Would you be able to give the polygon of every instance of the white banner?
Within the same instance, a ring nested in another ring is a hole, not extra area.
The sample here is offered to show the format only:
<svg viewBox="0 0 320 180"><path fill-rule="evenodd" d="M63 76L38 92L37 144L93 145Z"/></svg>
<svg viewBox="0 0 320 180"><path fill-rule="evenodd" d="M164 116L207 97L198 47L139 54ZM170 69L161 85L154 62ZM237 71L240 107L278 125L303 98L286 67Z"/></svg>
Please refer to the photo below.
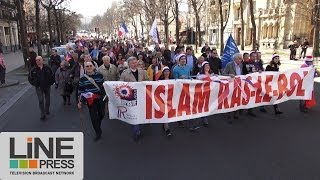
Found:
<svg viewBox="0 0 320 180"><path fill-rule="evenodd" d="M223 76L211 77L211 81L193 80L174 80L152 81L134 82L110 81L104 83L104 87L109 98L109 113L110 119L118 119L131 124L162 123L172 122L202 117L214 114L230 112L240 109L246 109L266 105L271 105L290 100L307 100L311 99L312 95L314 80L313 81L315 68L310 67L290 70L283 72L266 72L237 76L234 78Z"/></svg>

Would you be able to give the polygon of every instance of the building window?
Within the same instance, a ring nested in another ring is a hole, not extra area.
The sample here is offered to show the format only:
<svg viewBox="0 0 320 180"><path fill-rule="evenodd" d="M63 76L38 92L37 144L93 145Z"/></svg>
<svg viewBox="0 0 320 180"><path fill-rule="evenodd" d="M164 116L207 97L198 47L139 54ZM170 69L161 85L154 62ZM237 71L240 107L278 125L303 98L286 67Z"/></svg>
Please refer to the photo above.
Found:
<svg viewBox="0 0 320 180"><path fill-rule="evenodd" d="M10 31L9 27L4 27L5 33L5 35L10 35Z"/></svg>
<svg viewBox="0 0 320 180"><path fill-rule="evenodd" d="M236 13L236 20L239 20L241 15L241 11L240 7L238 7Z"/></svg>

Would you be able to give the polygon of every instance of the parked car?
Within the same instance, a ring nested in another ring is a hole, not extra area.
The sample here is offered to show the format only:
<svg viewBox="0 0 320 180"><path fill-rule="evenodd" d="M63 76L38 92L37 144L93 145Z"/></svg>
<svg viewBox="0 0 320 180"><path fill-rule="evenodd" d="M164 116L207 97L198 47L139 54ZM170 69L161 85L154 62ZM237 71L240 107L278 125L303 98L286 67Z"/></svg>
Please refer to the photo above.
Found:
<svg viewBox="0 0 320 180"><path fill-rule="evenodd" d="M57 50L57 52L61 59L61 61L64 61L65 60L66 50L66 46L62 46L58 47L55 47L51 49L56 50Z"/></svg>

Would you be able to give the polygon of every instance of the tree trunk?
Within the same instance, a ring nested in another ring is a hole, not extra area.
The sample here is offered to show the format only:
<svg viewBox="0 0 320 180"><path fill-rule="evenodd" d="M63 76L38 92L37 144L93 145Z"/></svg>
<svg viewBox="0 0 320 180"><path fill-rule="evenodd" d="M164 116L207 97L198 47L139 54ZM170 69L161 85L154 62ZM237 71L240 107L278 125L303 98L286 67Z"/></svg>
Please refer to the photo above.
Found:
<svg viewBox="0 0 320 180"><path fill-rule="evenodd" d="M224 33L223 18L224 20L223 16L222 1L223 0L219 0L219 5L220 21L220 57L223 53L224 45L224 39L223 35Z"/></svg>
<svg viewBox="0 0 320 180"><path fill-rule="evenodd" d="M254 15L253 8L254 8L253 5L253 1L251 0L249 0L250 9L250 13L252 26L252 49L255 50L256 50L256 27Z"/></svg>
<svg viewBox="0 0 320 180"><path fill-rule="evenodd" d="M138 29L136 24L134 20L132 22L132 26L134 27L135 37L136 41L138 38Z"/></svg>
<svg viewBox="0 0 320 180"><path fill-rule="evenodd" d="M243 10L244 12L243 4L243 0L241 0L240 3L240 9L241 13L240 11L241 21L241 50L244 50L245 43L244 42L244 21Z"/></svg>
<svg viewBox="0 0 320 180"><path fill-rule="evenodd" d="M51 24L51 13L50 8L46 8L47 12L47 16L48 20L47 24L48 22L47 26L48 24L49 38L49 45L51 49L53 46L53 36Z"/></svg>
<svg viewBox="0 0 320 180"><path fill-rule="evenodd" d="M142 43L143 42L144 44L144 24L142 18L142 14L140 13L139 15L141 27Z"/></svg>
<svg viewBox="0 0 320 180"><path fill-rule="evenodd" d="M179 9L178 0L175 0L175 15L176 29L175 28L176 34L176 38L175 36L176 40L176 41L177 46L180 42L179 37L180 26L179 17Z"/></svg>
<svg viewBox="0 0 320 180"><path fill-rule="evenodd" d="M59 23L60 25L59 21L57 9L54 7L53 10L55 18L56 32L57 35L56 40L56 44L57 42L59 46L60 45L61 39L60 34L61 36Z"/></svg>
<svg viewBox="0 0 320 180"><path fill-rule="evenodd" d="M314 39L313 48L313 55L314 57L318 57L320 56L319 49L319 40L320 36L319 38L320 24L320 7L319 9L320 0L316 0L316 4L314 8L315 8L314 11L316 16L315 19L314 34L313 41Z"/></svg>
<svg viewBox="0 0 320 180"><path fill-rule="evenodd" d="M196 26L198 34L196 35L198 35L198 39L197 44L198 42L198 47L200 47L202 43L201 26L200 28L200 18L198 12L196 14Z"/></svg>
<svg viewBox="0 0 320 180"><path fill-rule="evenodd" d="M40 55L41 57L42 53L41 40L41 35L40 20L40 0L35 0L35 9L36 13L35 11L36 19L36 26L35 24L36 31L37 43L38 55Z"/></svg>
<svg viewBox="0 0 320 180"><path fill-rule="evenodd" d="M60 36L62 45L63 43L64 45L66 41L65 38L64 33L65 35L66 30L63 29L63 22L64 21L60 21L59 25L60 31ZM63 13L65 12L61 11L59 13L58 11L58 16L60 20L64 19L63 18Z"/></svg>
<svg viewBox="0 0 320 180"><path fill-rule="evenodd" d="M169 43L169 23L167 19L164 21L164 26L165 38L165 42L168 43Z"/></svg>
<svg viewBox="0 0 320 180"><path fill-rule="evenodd" d="M23 54L23 58L25 63L25 67L28 67L27 60L28 55L28 51L27 34L25 18L25 12L23 7L24 1L25 0L15 0L15 2L17 9L17 16L19 23L19 27L20 41Z"/></svg>

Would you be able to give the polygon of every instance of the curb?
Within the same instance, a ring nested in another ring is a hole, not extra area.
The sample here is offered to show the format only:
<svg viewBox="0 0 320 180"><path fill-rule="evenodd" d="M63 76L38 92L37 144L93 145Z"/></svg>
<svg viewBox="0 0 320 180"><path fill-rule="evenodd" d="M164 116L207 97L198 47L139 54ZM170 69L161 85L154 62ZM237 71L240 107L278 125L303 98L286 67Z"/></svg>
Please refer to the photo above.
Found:
<svg viewBox="0 0 320 180"><path fill-rule="evenodd" d="M21 76L28 76L29 73L15 73L16 75Z"/></svg>
<svg viewBox="0 0 320 180"><path fill-rule="evenodd" d="M3 86L0 85L0 88L4 88L17 85L20 83L18 80L9 80L9 83L8 83Z"/></svg>
<svg viewBox="0 0 320 180"><path fill-rule="evenodd" d="M0 109L0 117L9 109L26 93L32 86L30 85L28 85L25 87L16 94L3 105ZM8 120L9 119L5 119L2 121L0 121L0 132L2 131L3 127L7 124Z"/></svg>

